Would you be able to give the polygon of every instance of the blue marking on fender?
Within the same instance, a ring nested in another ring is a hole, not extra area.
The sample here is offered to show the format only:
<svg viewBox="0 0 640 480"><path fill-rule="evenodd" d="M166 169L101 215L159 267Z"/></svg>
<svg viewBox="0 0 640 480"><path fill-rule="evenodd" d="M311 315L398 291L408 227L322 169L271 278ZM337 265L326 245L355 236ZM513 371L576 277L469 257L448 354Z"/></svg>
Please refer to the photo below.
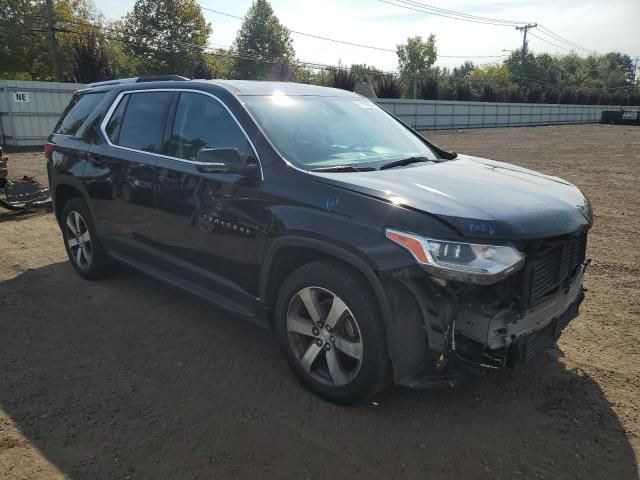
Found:
<svg viewBox="0 0 640 480"><path fill-rule="evenodd" d="M488 233L490 235L494 235L496 231L495 226L491 223L477 222L479 223L469 223L468 226L469 231L473 233L482 232Z"/></svg>
<svg viewBox="0 0 640 480"><path fill-rule="evenodd" d="M325 203L325 207L327 211L330 211L335 208L339 205L341 201L342 193L338 193L338 195L334 198L328 198Z"/></svg>

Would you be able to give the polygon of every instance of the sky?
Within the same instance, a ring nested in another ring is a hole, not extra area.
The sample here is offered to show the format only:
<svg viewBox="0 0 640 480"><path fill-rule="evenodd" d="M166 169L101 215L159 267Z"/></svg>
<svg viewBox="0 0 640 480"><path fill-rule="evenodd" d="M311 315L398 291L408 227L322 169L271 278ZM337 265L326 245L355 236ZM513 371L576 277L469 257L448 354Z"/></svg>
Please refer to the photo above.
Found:
<svg viewBox="0 0 640 480"><path fill-rule="evenodd" d="M436 65L443 67L454 67L469 59L477 64L494 63L501 58L472 58L476 56L508 55L510 50L522 48L522 34L512 26L485 25L435 16L410 10L376 0L270 0L271 4L280 21L291 30L393 50L408 37L418 35L426 39L430 33L435 34L439 57ZM557 34L584 48L601 53L620 51L633 57L640 56L640 0L419 0L433 6L473 15L526 22L536 22ZM397 57L395 53L350 46L292 34L296 57L301 61L334 65L340 64L365 63L387 71L397 71ZM239 20L204 10L203 14L214 29L209 42L216 47L227 47L231 45L241 24ZM198 0L201 6L243 17L251 4L252 0ZM118 19L132 8L135 0L93 0L108 20ZM557 54L569 52L529 35L529 48L536 53L543 52ZM570 49L571 48L533 28L533 34ZM466 58L445 58L444 55L458 55ZM577 49L580 54L588 53Z"/></svg>

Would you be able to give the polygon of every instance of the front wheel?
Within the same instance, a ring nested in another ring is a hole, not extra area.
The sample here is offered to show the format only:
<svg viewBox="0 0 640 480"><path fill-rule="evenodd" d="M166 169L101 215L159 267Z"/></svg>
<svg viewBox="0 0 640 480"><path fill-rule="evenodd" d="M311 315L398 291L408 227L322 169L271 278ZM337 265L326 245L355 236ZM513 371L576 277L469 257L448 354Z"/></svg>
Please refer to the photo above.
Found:
<svg viewBox="0 0 640 480"><path fill-rule="evenodd" d="M70 261L75 270L83 277L87 279L96 279L104 277L111 273L113 269L113 261L102 247L92 221L89 210L83 199L79 198L73 198L64 205L61 226L66 250Z"/></svg>
<svg viewBox="0 0 640 480"><path fill-rule="evenodd" d="M280 290L276 304L276 334L289 364L295 373L308 388L320 396L335 403L346 404L359 402L372 397L385 387L389 363L383 326L375 299L368 285L358 273L341 264L328 261L319 261L302 266L288 277Z"/></svg>

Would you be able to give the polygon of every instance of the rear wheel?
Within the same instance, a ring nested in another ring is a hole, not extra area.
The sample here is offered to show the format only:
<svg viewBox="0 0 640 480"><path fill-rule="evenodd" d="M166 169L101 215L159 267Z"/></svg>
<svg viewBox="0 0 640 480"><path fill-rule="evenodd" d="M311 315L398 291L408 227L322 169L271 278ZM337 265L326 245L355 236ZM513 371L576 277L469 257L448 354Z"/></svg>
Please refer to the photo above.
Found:
<svg viewBox="0 0 640 480"><path fill-rule="evenodd" d="M72 198L65 205L63 209L61 226L66 250L70 261L75 270L83 277L87 279L96 279L105 277L113 271L113 261L102 247L95 229L87 206L82 198Z"/></svg>
<svg viewBox="0 0 640 480"><path fill-rule="evenodd" d="M319 261L304 266L293 272L285 281L279 293L276 306L276 331L280 344L293 371L310 390L330 401L343 404L359 402L372 397L384 388L388 364L385 336L376 301L368 285L358 273L341 264L327 261Z"/></svg>

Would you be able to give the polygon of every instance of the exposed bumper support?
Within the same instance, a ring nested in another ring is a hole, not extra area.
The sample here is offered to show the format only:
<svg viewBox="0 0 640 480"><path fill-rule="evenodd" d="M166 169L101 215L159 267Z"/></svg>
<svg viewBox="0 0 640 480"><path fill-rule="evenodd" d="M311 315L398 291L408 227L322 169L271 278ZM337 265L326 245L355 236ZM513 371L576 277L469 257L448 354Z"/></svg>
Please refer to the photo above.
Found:
<svg viewBox="0 0 640 480"><path fill-rule="evenodd" d="M568 286L544 302L523 312L514 306L487 306L477 302L465 301L447 294L441 289L438 295L424 287L425 283L411 277L400 278L399 283L403 285L405 294L400 298L396 286L394 315L405 334L401 341L405 348L394 364L395 383L415 388L427 388L457 384L471 373L476 374L526 361L543 349L551 345L570 321L577 316L579 306L584 296L582 286L583 276L589 262L581 265ZM409 324L409 318L415 319Z"/></svg>
<svg viewBox="0 0 640 480"><path fill-rule="evenodd" d="M456 328L459 333L486 346L492 350L508 347L522 337L541 329L550 324L552 320L563 313L578 300L582 291L582 281L587 262L580 267L569 287L565 292L555 295L545 302L528 310L523 317L515 310L511 308L501 309L489 317L481 311L461 309L456 320Z"/></svg>

